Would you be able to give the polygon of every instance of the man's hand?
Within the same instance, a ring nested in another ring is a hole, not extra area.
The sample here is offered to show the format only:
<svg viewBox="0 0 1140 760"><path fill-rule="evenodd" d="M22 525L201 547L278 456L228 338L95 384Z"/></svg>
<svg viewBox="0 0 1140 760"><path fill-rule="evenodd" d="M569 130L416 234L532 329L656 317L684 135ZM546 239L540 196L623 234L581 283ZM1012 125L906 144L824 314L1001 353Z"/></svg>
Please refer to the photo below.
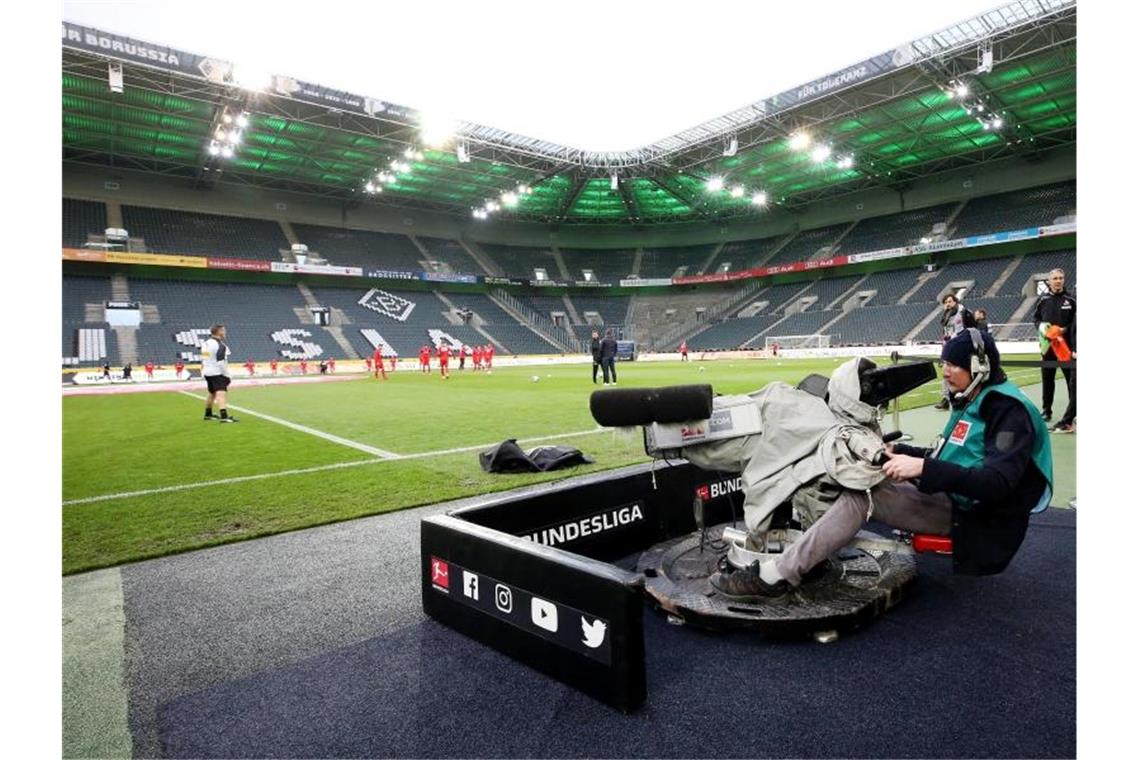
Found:
<svg viewBox="0 0 1140 760"><path fill-rule="evenodd" d="M888 448L886 452L888 460L882 467L884 473L891 481L900 482L920 477L923 470L924 459L901 454L896 454Z"/></svg>

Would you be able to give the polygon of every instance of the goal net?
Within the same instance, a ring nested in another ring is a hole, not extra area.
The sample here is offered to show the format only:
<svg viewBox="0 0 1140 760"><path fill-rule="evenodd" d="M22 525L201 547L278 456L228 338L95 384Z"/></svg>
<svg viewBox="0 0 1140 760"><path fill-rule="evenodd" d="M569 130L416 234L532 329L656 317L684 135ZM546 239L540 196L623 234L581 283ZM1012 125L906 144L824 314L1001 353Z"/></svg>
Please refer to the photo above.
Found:
<svg viewBox="0 0 1140 760"><path fill-rule="evenodd" d="M807 335L793 335L765 336L765 349L770 349L775 343L782 349L798 349L827 348L831 346L831 335L815 333Z"/></svg>

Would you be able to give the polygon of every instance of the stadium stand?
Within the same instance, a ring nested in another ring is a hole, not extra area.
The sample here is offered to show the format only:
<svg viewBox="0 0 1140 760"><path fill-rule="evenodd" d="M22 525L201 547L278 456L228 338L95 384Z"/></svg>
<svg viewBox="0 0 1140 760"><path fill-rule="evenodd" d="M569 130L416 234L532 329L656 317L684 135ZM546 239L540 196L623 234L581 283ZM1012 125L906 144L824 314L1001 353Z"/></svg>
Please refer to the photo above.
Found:
<svg viewBox="0 0 1140 760"><path fill-rule="evenodd" d="M294 223L293 229L298 239L331 264L346 266L357 266L367 269L381 269L417 272L424 271L423 254L406 235L360 230L342 229Z"/></svg>
<svg viewBox="0 0 1140 760"><path fill-rule="evenodd" d="M713 263L706 269L705 273L715 273L724 269L728 271L739 271L749 269L761 264L788 236L784 235L757 240L739 241L726 243L721 249Z"/></svg>
<svg viewBox="0 0 1140 760"><path fill-rule="evenodd" d="M664 278L671 277L683 267L681 274L696 274L700 269L715 247L709 243L705 245L682 246L667 248L643 248L638 275L643 278Z"/></svg>
<svg viewBox="0 0 1140 760"><path fill-rule="evenodd" d="M278 223L273 221L166 209L158 209L123 205L122 210L124 226L132 237L143 237L148 252L228 257L258 260L281 261L280 249L288 249L290 245Z"/></svg>
<svg viewBox="0 0 1140 760"><path fill-rule="evenodd" d="M441 262L450 268L451 272L481 275L486 274L471 256L463 248L461 244L453 240L417 236L417 240L428 250L434 260Z"/></svg>
<svg viewBox="0 0 1140 760"><path fill-rule="evenodd" d="M770 314L761 316L742 318L730 318L712 325L688 339L688 345L693 350L712 350L741 348L750 339L768 329L783 317Z"/></svg>
<svg viewBox="0 0 1140 760"><path fill-rule="evenodd" d="M783 311L780 307L794 295L806 287L807 283L802 281L800 282L777 284L759 291L748 303L754 303L762 301L769 302L758 314L773 314L778 313L782 315Z"/></svg>
<svg viewBox="0 0 1140 760"><path fill-rule="evenodd" d="M111 286L109 277L80 277L64 275L62 279L62 358L79 358L82 364L93 364L99 357L92 357L82 350L81 330L97 330L103 333L103 347L108 358L117 361L118 357L110 343L112 333L109 324L102 320L105 301L111 300ZM96 315L100 318L88 320L89 316Z"/></svg>
<svg viewBox="0 0 1140 760"><path fill-rule="evenodd" d="M923 271L912 268L882 272L871 273L864 282L859 286L858 291L877 291L874 295L864 303L864 306L892 305L897 303L900 298L916 284L916 277Z"/></svg>
<svg viewBox="0 0 1140 760"><path fill-rule="evenodd" d="M629 306L629 296L613 296L607 297L583 295L576 293L571 296L571 300L582 319L586 321L586 312L597 312L607 326L624 325Z"/></svg>
<svg viewBox="0 0 1140 760"><path fill-rule="evenodd" d="M572 279L576 281L584 279L582 272L588 269L593 271L595 279L604 283L616 283L622 279L628 278L633 271L634 251L630 249L616 249L602 250L561 248L562 257Z"/></svg>
<svg viewBox="0 0 1140 760"><path fill-rule="evenodd" d="M944 296L952 282L972 280L976 283L966 296L983 295L1010 263L1010 259L1007 257L950 263L944 266L908 298L908 303L928 303L932 304Z"/></svg>
<svg viewBox="0 0 1140 760"><path fill-rule="evenodd" d="M876 306L853 309L840 319L828 327L826 332L832 336L832 345L840 344L853 345L878 345L898 342L925 317L935 308L936 304L924 302L885 306ZM780 333L788 332L781 328Z"/></svg>
<svg viewBox="0 0 1140 760"><path fill-rule="evenodd" d="M566 305L561 296L524 295L520 294L515 296L523 303L529 306L540 314L549 319L552 312L562 312L566 314L568 322L573 322Z"/></svg>
<svg viewBox="0 0 1140 760"><path fill-rule="evenodd" d="M197 348L211 324L220 323L227 325L227 339L235 359L266 360L273 357L285 358L284 352L307 353L312 358L319 356L340 356L336 344L320 327L303 322L296 311L307 307L296 286L138 279L133 277L130 281L131 297L145 306L157 306L157 323L144 323L136 332L139 361L151 359L159 363L170 362L182 353L191 359L198 359ZM286 337L279 334L284 330L297 330Z"/></svg>
<svg viewBox="0 0 1140 760"><path fill-rule="evenodd" d="M479 246L493 261L499 265L508 276L530 280L535 279L535 268L544 268L550 280L560 279L561 275L552 251L548 249L540 249L483 243Z"/></svg>
<svg viewBox="0 0 1140 760"><path fill-rule="evenodd" d="M1066 275L1066 287L1071 293L1076 287L1076 251L1060 251L1044 252L1025 256L1003 284L998 294L1000 296L1023 295L1023 289L1031 277L1036 274L1045 274L1055 268L1060 268L1064 270Z"/></svg>
<svg viewBox="0 0 1140 760"><path fill-rule="evenodd" d="M1055 219L1075 213L1076 207L1076 181L1069 181L1030 189L980 197L970 200L954 220L951 237L957 238L1023 228L1053 224Z"/></svg>
<svg viewBox="0 0 1140 760"><path fill-rule="evenodd" d="M64 198L62 205L62 220L63 230L62 241L64 247L81 248L87 243L89 234L103 235L107 227L106 203Z"/></svg>
<svg viewBox="0 0 1140 760"><path fill-rule="evenodd" d="M810 304L805 311L821 311L827 309L829 304L858 282L862 275L850 275L846 276L819 278L800 298L816 296L817 300Z"/></svg>
<svg viewBox="0 0 1140 760"><path fill-rule="evenodd" d="M844 223L800 232L785 246L764 264L768 266L779 264L806 261L812 259L819 249L826 246L832 245L835 241L849 225Z"/></svg>
<svg viewBox="0 0 1140 760"><path fill-rule="evenodd" d="M921 238L929 234L934 224L946 221L956 206L956 202L931 207L861 220L843 239L839 246L839 253L848 254L888 249L919 243Z"/></svg>

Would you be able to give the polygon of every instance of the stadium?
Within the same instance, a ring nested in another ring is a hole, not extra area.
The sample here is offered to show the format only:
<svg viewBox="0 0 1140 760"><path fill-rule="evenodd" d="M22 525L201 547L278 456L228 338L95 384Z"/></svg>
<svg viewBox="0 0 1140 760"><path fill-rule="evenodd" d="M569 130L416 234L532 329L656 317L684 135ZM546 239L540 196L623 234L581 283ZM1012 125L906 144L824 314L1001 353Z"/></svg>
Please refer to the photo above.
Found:
<svg viewBox="0 0 1140 760"><path fill-rule="evenodd" d="M62 390L63 756L68 757L431 757L708 756L1073 757L1076 751L1076 489L1075 356L1041 319L1057 270L1069 295L1077 293L1076 4L1073 0L1015 0L777 93L741 92L751 104L632 151L589 151L469 121L435 122L426 111L284 73L253 74L236 61L65 20L62 25ZM819 622L792 627L786 613L688 613L658 594L645 557L692 538L703 556L712 523L738 523L753 503L747 464L712 468L662 455L653 437L776 384L810 395L807 378L931 366L930 374L888 396L874 424L925 447L947 426L941 369L949 295L985 321L1005 374L1037 418L1049 409L1050 486L1008 568L987 578L960 576L952 548L924 554L917 535L867 523L886 549L831 561L836 585L864 572L856 563L897 551L909 576L848 615L820 600ZM485 453L504 442L585 455L572 467L494 472ZM221 339L230 377L222 424L202 411ZM705 414L674 418L646 399L695 400L672 387L712 386ZM463 601L457 579L477 571L499 612ZM559 615L580 614L586 649L555 637ZM612 341L614 360L598 369L593 337ZM729 671L757 674L747 693L724 680ZM529 598L533 627L508 617ZM780 719L732 732L758 712ZM1046 393L1041 370L1065 372Z"/></svg>

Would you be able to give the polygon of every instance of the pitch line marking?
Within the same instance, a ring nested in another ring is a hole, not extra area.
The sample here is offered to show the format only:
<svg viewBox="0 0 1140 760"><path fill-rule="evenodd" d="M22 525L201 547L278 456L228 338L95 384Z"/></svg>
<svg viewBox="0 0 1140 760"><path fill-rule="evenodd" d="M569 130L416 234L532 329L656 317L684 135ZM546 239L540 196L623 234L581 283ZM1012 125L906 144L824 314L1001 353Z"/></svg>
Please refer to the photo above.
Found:
<svg viewBox="0 0 1140 760"><path fill-rule="evenodd" d="M341 445L361 451L382 459L391 459L400 458L398 454L344 438L266 414L235 405L228 405L233 409L252 416L259 418ZM206 397L184 390L179 390L180 394L204 401Z"/></svg>
<svg viewBox="0 0 1140 760"><path fill-rule="evenodd" d="M84 504L189 490L217 485L224 485L290 476L314 473L408 459L415 459L489 448L497 443L491 443L446 450L424 452L406 455L394 455L388 458L378 458L331 464L243 476L238 476L205 482L199 482L128 492L124 492L66 500L62 502L63 506ZM576 437L604 432L608 428L597 428L592 430L552 435L520 440L520 444L556 439Z"/></svg>

